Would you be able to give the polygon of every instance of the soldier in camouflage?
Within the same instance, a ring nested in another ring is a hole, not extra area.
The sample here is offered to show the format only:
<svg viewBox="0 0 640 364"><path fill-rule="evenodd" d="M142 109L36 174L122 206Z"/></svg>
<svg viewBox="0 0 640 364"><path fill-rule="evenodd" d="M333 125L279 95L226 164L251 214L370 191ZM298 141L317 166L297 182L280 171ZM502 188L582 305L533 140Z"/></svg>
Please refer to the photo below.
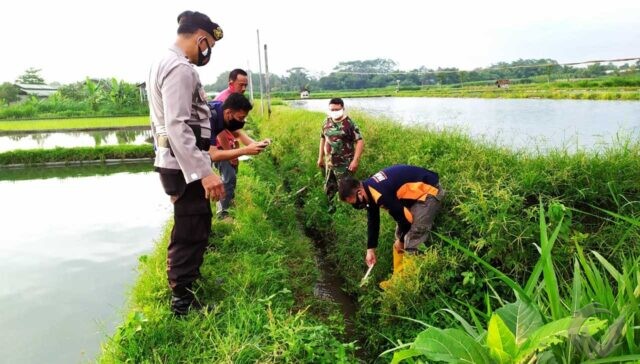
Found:
<svg viewBox="0 0 640 364"><path fill-rule="evenodd" d="M333 212L335 208L333 204L333 199L338 190L338 181L346 176L353 175L357 170L364 147L364 141L357 125L344 113L344 103L342 99L338 98L332 98L329 103L329 115L323 124L321 137L319 147L319 155L317 163L318 167L325 168L325 190L330 204L329 212Z"/></svg>

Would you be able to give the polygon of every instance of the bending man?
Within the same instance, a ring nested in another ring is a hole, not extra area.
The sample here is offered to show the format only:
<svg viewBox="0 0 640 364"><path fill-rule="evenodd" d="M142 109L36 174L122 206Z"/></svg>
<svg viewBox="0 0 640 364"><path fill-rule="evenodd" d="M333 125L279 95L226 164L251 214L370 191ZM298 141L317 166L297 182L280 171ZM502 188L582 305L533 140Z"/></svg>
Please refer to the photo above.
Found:
<svg viewBox="0 0 640 364"><path fill-rule="evenodd" d="M426 243L435 218L440 209L445 193L439 184L439 176L434 172L420 167L405 165L395 165L384 169L365 180L359 181L351 177L344 178L339 185L339 196L341 200L350 204L357 209L367 209L368 217L368 235L367 250L365 259L368 266L374 265L377 261L375 251L378 245L380 222L380 208L385 208L397 223L395 234L396 239L393 251L393 263L394 275L402 270L402 259L404 252L415 253L420 244ZM381 287L386 289L386 283L381 281Z"/></svg>

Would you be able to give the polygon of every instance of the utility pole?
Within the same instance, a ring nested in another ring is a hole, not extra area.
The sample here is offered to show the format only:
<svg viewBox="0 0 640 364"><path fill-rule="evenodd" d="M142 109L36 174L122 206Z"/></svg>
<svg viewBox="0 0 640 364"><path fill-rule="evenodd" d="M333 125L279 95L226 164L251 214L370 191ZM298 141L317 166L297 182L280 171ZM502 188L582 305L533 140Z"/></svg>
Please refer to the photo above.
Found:
<svg viewBox="0 0 640 364"><path fill-rule="evenodd" d="M250 66L249 61L247 61L247 68L248 78L250 97L250 99L253 103L254 99L253 88L252 78L252 74Z"/></svg>
<svg viewBox="0 0 640 364"><path fill-rule="evenodd" d="M261 113L262 117L264 114L263 95L264 89L263 87L262 76L261 47L259 35L259 29L257 29L258 52L259 66L259 74L260 96L260 105Z"/></svg>
<svg viewBox="0 0 640 364"><path fill-rule="evenodd" d="M270 93L270 86L268 66L267 46L265 43L264 47L265 61L265 86L267 98L267 103L268 117L269 119L271 114Z"/></svg>

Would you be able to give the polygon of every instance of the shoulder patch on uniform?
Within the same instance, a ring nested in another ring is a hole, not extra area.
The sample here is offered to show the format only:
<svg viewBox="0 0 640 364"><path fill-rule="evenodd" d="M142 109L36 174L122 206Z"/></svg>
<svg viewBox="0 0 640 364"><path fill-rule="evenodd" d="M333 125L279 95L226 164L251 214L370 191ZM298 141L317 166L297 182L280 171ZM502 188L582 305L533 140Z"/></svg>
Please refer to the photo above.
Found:
<svg viewBox="0 0 640 364"><path fill-rule="evenodd" d="M379 183L387 179L387 178L386 174L382 171L380 171L372 176L372 177L375 181Z"/></svg>

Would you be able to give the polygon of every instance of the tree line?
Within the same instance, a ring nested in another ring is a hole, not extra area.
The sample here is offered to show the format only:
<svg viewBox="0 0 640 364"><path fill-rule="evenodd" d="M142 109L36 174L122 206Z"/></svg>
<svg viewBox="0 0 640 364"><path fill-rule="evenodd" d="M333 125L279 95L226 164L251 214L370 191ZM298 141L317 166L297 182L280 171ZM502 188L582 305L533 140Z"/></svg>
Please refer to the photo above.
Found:
<svg viewBox="0 0 640 364"><path fill-rule="evenodd" d="M6 82L0 85L0 118L62 117L79 116L138 115L148 113L148 107L145 101L141 96L137 85L113 78L107 79L92 79L87 77L85 80L63 85L51 84L59 88L50 97L40 99L34 96L25 96L23 101L18 103L20 96L20 89L19 84L40 85L46 84L44 80L39 73L39 69L29 68L25 73L17 78L15 83Z"/></svg>
<svg viewBox="0 0 640 364"><path fill-rule="evenodd" d="M528 83L560 79L570 79L593 78L612 74L617 75L636 73L640 68L640 61L621 65L594 63L584 67L560 65L555 59L522 59L511 62L499 62L487 68L479 68L469 71L451 67L432 69L425 66L407 71L398 70L397 63L390 59L378 59L341 62L328 74L315 75L304 67L295 67L287 70L285 75L270 74L270 84L272 92L326 91L335 90L381 88L393 86L409 89L435 85L454 85L464 83L474 83L491 84L499 79L508 79L515 83ZM204 86L207 91L220 91L227 87L229 70L220 74L215 83ZM259 74L253 73L252 80L255 90L259 87Z"/></svg>
<svg viewBox="0 0 640 364"><path fill-rule="evenodd" d="M390 59L376 59L339 62L329 74L314 74L305 67L294 67L287 70L285 75L271 74L269 81L272 93L284 92L353 90L392 87L408 90L438 85L487 84L491 84L500 79L509 79L511 83L529 83L562 79L582 79L595 78L607 75L636 75L640 69L640 61L620 65L593 63L585 67L562 65L551 59L522 59L511 62L500 62L487 67L467 71L452 67L432 69L424 66L407 71L400 71L396 62ZM141 95L137 85L113 78L109 79L89 79L65 85L51 84L60 87L50 98L42 99L27 96L22 103L16 103L20 98L20 89L16 84L45 84L39 69L29 68L12 83L6 82L0 85L0 118L26 118L38 116L56 117L147 114L148 110L145 99ZM220 74L215 82L204 87L207 92L221 91L227 87L229 70ZM252 80L255 90L259 90L260 74L252 73ZM632 83L620 86L640 86L640 79Z"/></svg>

